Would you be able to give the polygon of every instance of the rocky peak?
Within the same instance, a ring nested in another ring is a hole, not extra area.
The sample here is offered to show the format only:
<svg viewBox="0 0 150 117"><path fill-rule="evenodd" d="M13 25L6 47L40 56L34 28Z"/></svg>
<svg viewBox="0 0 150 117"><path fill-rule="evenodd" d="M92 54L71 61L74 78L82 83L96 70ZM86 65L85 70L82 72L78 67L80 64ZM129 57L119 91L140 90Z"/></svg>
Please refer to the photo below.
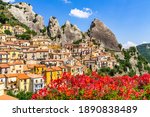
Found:
<svg viewBox="0 0 150 117"><path fill-rule="evenodd" d="M102 43L106 46L104 47L115 50L119 50L118 43L116 38L112 31L107 27L104 23L97 19L94 19L94 20L91 24L89 31L89 33L90 37L95 38L98 44L99 43Z"/></svg>
<svg viewBox="0 0 150 117"><path fill-rule="evenodd" d="M52 17L51 17L49 21L48 28L48 34L51 38L55 40L59 40L61 42L65 42L63 41L68 42L72 42L79 39L82 39L82 33L77 27L77 26L72 24L68 21L66 21L66 23L61 27L60 28L59 23L57 19L58 18Z"/></svg>
<svg viewBox="0 0 150 117"><path fill-rule="evenodd" d="M51 17L49 21L49 22L48 26L49 24L48 29L48 34L51 38L55 38L59 36L57 35L61 35L61 30L59 24L59 23L56 17Z"/></svg>
<svg viewBox="0 0 150 117"><path fill-rule="evenodd" d="M67 20L65 24L67 26L71 26L71 23Z"/></svg>
<svg viewBox="0 0 150 117"><path fill-rule="evenodd" d="M72 24L68 21L66 21L66 23L60 28L63 30L63 34L65 35L67 42L72 42L77 40L82 39L82 33L78 28L77 26Z"/></svg>
<svg viewBox="0 0 150 117"><path fill-rule="evenodd" d="M43 17L37 14L33 11L33 7L29 4L21 2L22 3L18 3L12 4L12 6L8 9L15 18L22 23L26 25L31 29L37 32L40 32L41 29L44 29L44 22Z"/></svg>

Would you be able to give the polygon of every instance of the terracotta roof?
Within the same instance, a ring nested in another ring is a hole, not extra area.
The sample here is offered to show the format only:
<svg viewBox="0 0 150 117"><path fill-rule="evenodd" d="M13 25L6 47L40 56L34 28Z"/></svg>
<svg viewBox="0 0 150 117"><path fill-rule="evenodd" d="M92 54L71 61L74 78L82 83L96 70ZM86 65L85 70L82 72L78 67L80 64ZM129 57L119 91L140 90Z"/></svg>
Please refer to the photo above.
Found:
<svg viewBox="0 0 150 117"><path fill-rule="evenodd" d="M44 68L47 66L43 65L35 65L35 67L37 67L40 68L38 67Z"/></svg>
<svg viewBox="0 0 150 117"><path fill-rule="evenodd" d="M29 71L30 70L27 66L26 64L24 67L23 65L23 71Z"/></svg>
<svg viewBox="0 0 150 117"><path fill-rule="evenodd" d="M50 50L46 49L42 49L40 50L36 50L36 52L48 52Z"/></svg>
<svg viewBox="0 0 150 117"><path fill-rule="evenodd" d="M7 64L0 64L0 68L8 68L11 67Z"/></svg>
<svg viewBox="0 0 150 117"><path fill-rule="evenodd" d="M54 70L56 71L60 71L63 70L59 67L50 67Z"/></svg>
<svg viewBox="0 0 150 117"><path fill-rule="evenodd" d="M6 74L5 76L8 78L17 77L18 74Z"/></svg>
<svg viewBox="0 0 150 117"><path fill-rule="evenodd" d="M67 67L65 66L58 66L62 69L65 69Z"/></svg>
<svg viewBox="0 0 150 117"><path fill-rule="evenodd" d="M33 74L29 74L27 75L31 78L42 78L44 76L41 75Z"/></svg>
<svg viewBox="0 0 150 117"><path fill-rule="evenodd" d="M3 51L1 51L0 54L3 55L8 55L8 53Z"/></svg>
<svg viewBox="0 0 150 117"><path fill-rule="evenodd" d="M2 74L0 74L0 78L4 78L6 77Z"/></svg>
<svg viewBox="0 0 150 117"><path fill-rule="evenodd" d="M18 74L17 78L20 79L27 79L31 78L27 75L23 73L22 74Z"/></svg>
<svg viewBox="0 0 150 117"><path fill-rule="evenodd" d="M23 62L21 61L16 61L12 63L9 63L9 65L23 65Z"/></svg>
<svg viewBox="0 0 150 117"><path fill-rule="evenodd" d="M46 72L53 71L55 71L51 68L46 68Z"/></svg>
<svg viewBox="0 0 150 117"><path fill-rule="evenodd" d="M30 51L23 51L23 53L36 53L36 51L32 50L28 50Z"/></svg>
<svg viewBox="0 0 150 117"><path fill-rule="evenodd" d="M27 64L27 67L30 69L34 68L35 65L36 67L36 64Z"/></svg>
<svg viewBox="0 0 150 117"><path fill-rule="evenodd" d="M63 60L61 59L49 59L45 60L41 60L44 62L57 62L55 61L63 62Z"/></svg>
<svg viewBox="0 0 150 117"><path fill-rule="evenodd" d="M18 99L8 95L2 95L1 97L0 95L0 100L18 100Z"/></svg>

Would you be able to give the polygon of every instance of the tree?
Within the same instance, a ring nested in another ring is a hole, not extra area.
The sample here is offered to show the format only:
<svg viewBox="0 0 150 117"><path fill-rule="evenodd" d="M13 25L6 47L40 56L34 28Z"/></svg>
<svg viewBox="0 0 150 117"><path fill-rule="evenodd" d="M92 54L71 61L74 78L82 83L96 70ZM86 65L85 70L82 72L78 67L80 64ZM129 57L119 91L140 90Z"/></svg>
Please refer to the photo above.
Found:
<svg viewBox="0 0 150 117"><path fill-rule="evenodd" d="M9 30L5 30L4 33L7 35L12 35L12 34Z"/></svg>
<svg viewBox="0 0 150 117"><path fill-rule="evenodd" d="M133 69L131 70L130 71L128 74L130 77L134 77L132 76L136 75L136 71L134 71Z"/></svg>
<svg viewBox="0 0 150 117"><path fill-rule="evenodd" d="M118 44L118 46L120 49L121 51L122 47L122 44Z"/></svg>
<svg viewBox="0 0 150 117"><path fill-rule="evenodd" d="M19 35L16 35L16 36L18 39L29 40L31 39L31 36L27 34L23 34Z"/></svg>
<svg viewBox="0 0 150 117"><path fill-rule="evenodd" d="M20 91L15 93L11 90L7 92L7 96L8 95L18 98L20 100L30 100L33 94L34 93L30 92Z"/></svg>
<svg viewBox="0 0 150 117"><path fill-rule="evenodd" d="M16 96L19 100L30 100L32 96L33 93L31 92L20 91Z"/></svg>

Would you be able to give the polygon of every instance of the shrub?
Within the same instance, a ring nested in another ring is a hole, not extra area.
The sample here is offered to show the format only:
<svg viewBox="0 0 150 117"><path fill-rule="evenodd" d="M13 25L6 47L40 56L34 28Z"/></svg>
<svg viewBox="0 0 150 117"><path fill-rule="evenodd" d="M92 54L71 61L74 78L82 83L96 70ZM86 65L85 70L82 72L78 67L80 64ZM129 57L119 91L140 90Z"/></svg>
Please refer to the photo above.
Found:
<svg viewBox="0 0 150 117"><path fill-rule="evenodd" d="M94 72L89 76L85 75L81 75L73 76L67 73L64 73L61 79L54 80L47 86L36 93L32 95L32 99L35 100L132 100L130 99L135 100L150 99L150 74L145 74L141 76L136 76L136 75L132 77L126 76L115 77L103 76L103 77L99 75Z"/></svg>
<svg viewBox="0 0 150 117"><path fill-rule="evenodd" d="M12 34L9 30L5 30L4 33L7 35L12 35Z"/></svg>

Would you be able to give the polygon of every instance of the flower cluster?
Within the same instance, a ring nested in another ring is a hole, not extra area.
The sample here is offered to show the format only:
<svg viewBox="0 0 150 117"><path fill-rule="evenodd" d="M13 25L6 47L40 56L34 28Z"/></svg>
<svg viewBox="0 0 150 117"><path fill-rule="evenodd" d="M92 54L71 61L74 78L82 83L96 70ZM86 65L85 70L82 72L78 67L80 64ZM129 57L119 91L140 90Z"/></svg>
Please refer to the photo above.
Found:
<svg viewBox="0 0 150 117"><path fill-rule="evenodd" d="M81 75L73 76L67 73L64 73L61 79L58 79L51 82L48 86L43 89L39 90L36 94L33 94L32 99L35 100L137 100L150 99L150 74L145 74L141 76L135 76L131 77L127 76L115 77L104 76L106 77L99 76L96 72L92 72L91 76L83 75L85 74Z"/></svg>

